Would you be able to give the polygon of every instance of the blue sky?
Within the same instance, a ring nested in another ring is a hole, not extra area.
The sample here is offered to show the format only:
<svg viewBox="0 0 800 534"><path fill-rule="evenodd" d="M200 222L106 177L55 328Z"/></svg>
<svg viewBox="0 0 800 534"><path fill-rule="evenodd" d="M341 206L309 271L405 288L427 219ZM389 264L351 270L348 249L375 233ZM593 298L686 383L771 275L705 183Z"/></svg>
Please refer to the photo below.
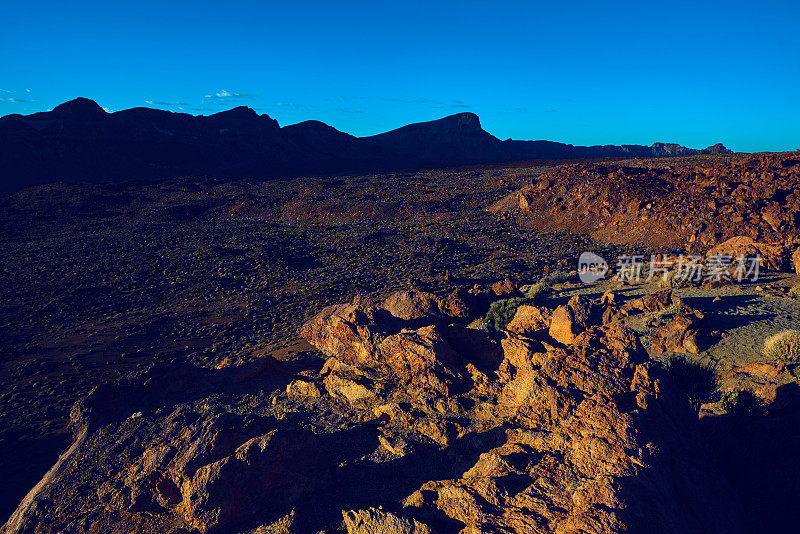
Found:
<svg viewBox="0 0 800 534"><path fill-rule="evenodd" d="M277 119L283 125L314 118L356 135L368 135L466 110L480 114L483 127L501 139L547 139L578 144L647 144L663 140L700 148L719 141L738 151L800 149L800 2L737 2L484 2L349 1L325 2L186 1L166 2L30 2L1 2L4 23L0 41L0 115L43 111L76 96L90 97L112 111L141 105L196 114L208 114L244 104Z"/></svg>

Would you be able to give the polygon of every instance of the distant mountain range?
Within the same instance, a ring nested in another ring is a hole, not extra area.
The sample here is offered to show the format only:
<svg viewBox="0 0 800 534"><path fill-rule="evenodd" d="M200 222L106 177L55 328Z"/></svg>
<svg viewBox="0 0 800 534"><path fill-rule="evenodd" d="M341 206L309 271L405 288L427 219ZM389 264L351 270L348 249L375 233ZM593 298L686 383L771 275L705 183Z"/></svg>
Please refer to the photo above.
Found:
<svg viewBox="0 0 800 534"><path fill-rule="evenodd" d="M461 113L433 121L408 125L379 135L359 138L339 131L321 122L309 121L282 127L273 119L244 106L207 116L197 116L141 107L108 113L90 99L78 98L59 105L51 111L22 116L17 114L0 117L0 190L15 190L26 186L57 181L93 181L154 180L173 177L206 175L218 177L263 179L289 176L392 171L541 159L605 157L644 157L732 153L720 143L702 150L690 149L676 144L579 146L547 141L501 141L482 129L478 116L472 113Z"/></svg>

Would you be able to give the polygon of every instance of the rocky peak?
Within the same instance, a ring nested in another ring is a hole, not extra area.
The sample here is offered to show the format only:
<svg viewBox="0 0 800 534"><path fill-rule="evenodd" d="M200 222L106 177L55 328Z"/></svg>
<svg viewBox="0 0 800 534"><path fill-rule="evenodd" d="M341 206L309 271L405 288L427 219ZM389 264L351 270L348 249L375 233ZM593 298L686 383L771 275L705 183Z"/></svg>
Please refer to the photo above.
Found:
<svg viewBox="0 0 800 534"><path fill-rule="evenodd" d="M53 113L66 118L81 119L101 117L107 115L104 109L93 100L82 97L79 97L61 104L53 109Z"/></svg>

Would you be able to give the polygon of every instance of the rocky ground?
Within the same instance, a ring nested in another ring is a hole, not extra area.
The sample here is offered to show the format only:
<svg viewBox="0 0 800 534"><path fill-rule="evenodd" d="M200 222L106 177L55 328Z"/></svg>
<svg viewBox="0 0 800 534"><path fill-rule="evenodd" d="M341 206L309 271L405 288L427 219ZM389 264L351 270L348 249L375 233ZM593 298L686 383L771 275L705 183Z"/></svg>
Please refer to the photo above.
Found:
<svg viewBox="0 0 800 534"><path fill-rule="evenodd" d="M162 189L132 185L114 192L100 186L32 189L3 199L8 249L3 268L16 277L4 286L4 442L8 473L26 444L42 444L41 469L19 469L31 479L15 503L52 464L50 471L22 501L1 532L777 532L797 523L799 411L796 362L764 357L763 338L784 328L797 328L800 306L788 291L799 281L790 271L796 233L787 221L774 235L751 217L757 228L719 250L764 252L764 277L747 284L623 282L608 275L595 284L582 284L570 270L583 250L597 251L612 262L621 253L657 251L632 231L629 244L605 246L573 234L530 232L531 224L554 231L567 217L542 224L532 195L521 207L518 187L567 173L571 166L555 170L525 167L287 182L268 190L257 184L178 183ZM796 179L791 154L710 160L706 157L637 162L643 168L710 166L750 169L761 164L790 170L780 180ZM704 253L730 236L699 232L688 248ZM638 195L650 205L663 191L643 187ZM585 163L628 169L630 162ZM658 252L683 251L672 241ZM792 191L781 200L791 214Z"/></svg>
<svg viewBox="0 0 800 534"><path fill-rule="evenodd" d="M612 162L583 162L565 165L534 177L531 182L493 206L493 210L502 213L524 213L531 227L538 230L565 231L589 235L601 242L649 245L674 250L705 250L735 236L746 235L760 242L785 242L796 245L800 235L800 152L684 158L669 158Z"/></svg>

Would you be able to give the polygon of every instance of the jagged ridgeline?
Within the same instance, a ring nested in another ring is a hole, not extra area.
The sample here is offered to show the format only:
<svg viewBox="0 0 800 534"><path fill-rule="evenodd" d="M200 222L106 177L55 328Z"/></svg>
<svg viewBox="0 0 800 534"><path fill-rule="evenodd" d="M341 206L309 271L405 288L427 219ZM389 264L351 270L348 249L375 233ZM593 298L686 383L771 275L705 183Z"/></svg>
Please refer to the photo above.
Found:
<svg viewBox="0 0 800 534"><path fill-rule="evenodd" d="M174 177L206 175L227 178L249 178L264 179L277 177L443 167L458 165L495 163L535 159L605 157L644 157L731 153L720 143L699 151L675 144L578 146L547 141L500 140L482 129L478 116L472 113L461 113L430 122L412 124L372 137L356 137L339 131L319 121L309 121L282 127L266 114L259 115L252 108L240 107L208 116L197 116L141 107L108 113L93 100L78 98L58 106L51 111L24 116L15 114L0 118L0 166L3 170L0 190L10 191L26 186L57 181L155 180Z"/></svg>

